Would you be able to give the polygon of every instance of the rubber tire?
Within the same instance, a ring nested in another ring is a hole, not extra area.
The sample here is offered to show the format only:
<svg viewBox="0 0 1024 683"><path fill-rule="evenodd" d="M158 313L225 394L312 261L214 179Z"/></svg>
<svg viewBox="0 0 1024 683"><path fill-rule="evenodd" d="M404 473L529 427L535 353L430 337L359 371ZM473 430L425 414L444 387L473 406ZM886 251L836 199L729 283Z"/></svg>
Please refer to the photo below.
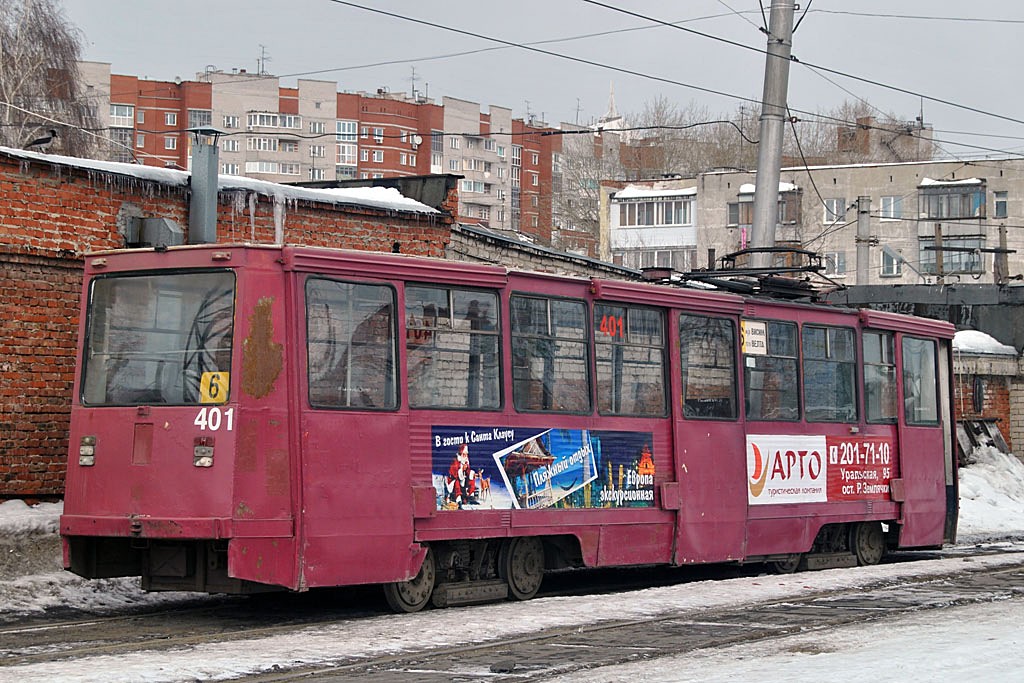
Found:
<svg viewBox="0 0 1024 683"><path fill-rule="evenodd" d="M869 566L879 564L885 552L885 539L880 522L862 522L851 525L849 535L849 546L851 551L857 558L858 564L862 566Z"/></svg>
<svg viewBox="0 0 1024 683"><path fill-rule="evenodd" d="M429 603L436 584L437 573L433 551L429 548L417 576L410 580L385 584L383 586L385 598L390 608L396 613L412 613L420 611Z"/></svg>
<svg viewBox="0 0 1024 683"><path fill-rule="evenodd" d="M504 543L499 555L499 576L508 584L510 596L518 600L528 600L535 596L539 589L543 579L545 562L543 543L539 537L516 537Z"/></svg>

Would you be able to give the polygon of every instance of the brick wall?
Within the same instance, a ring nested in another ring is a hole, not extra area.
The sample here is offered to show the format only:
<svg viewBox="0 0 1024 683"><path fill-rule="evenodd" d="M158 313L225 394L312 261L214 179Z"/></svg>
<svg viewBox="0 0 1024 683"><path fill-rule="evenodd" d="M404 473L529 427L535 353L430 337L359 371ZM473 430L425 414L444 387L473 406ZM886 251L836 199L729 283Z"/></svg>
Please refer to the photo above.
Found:
<svg viewBox="0 0 1024 683"><path fill-rule="evenodd" d="M955 389L955 419L994 420L1008 445L1012 450L1014 437L1011 421L1010 378L1001 376L960 374L956 376ZM975 402L977 397L979 401L980 410L976 410ZM982 393L976 397L976 389Z"/></svg>
<svg viewBox="0 0 1024 683"><path fill-rule="evenodd" d="M53 161L19 158L0 149L0 349L0 500L11 498L44 499L62 496L78 322L83 253L126 246L123 235L131 217L162 217L174 220L187 235L189 191L187 186L71 166ZM276 229L282 225L285 243L389 251L397 244L403 253L437 256L445 255L452 217L329 204L304 199L279 201L249 189L221 190L218 208L218 241L273 242Z"/></svg>

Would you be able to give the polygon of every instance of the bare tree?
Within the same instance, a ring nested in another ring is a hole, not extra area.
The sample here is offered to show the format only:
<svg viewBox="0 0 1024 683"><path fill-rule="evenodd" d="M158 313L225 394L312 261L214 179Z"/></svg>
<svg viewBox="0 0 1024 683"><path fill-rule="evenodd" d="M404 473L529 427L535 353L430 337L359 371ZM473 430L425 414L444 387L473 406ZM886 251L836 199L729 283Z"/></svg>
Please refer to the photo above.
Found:
<svg viewBox="0 0 1024 683"><path fill-rule="evenodd" d="M619 158L619 134L612 132L597 133L589 129L563 123L562 130L571 131L563 136L560 160L554 191L553 204L555 223L560 230L582 231L597 235L600 221L600 182L604 180L623 178L623 170Z"/></svg>
<svg viewBox="0 0 1024 683"><path fill-rule="evenodd" d="M0 144L20 148L37 139L50 137L50 131L56 131L55 139L41 148L73 156L88 156L94 147L95 138L82 130L98 128L94 106L84 94L78 67L83 37L79 30L68 21L58 0L3 0L0 4Z"/></svg>

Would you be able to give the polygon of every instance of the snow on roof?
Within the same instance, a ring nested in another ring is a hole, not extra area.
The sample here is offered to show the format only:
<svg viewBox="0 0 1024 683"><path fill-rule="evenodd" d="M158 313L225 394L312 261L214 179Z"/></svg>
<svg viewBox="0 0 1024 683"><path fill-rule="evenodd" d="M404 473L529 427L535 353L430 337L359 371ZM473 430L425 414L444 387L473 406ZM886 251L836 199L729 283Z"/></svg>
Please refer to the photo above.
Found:
<svg viewBox="0 0 1024 683"><path fill-rule="evenodd" d="M926 186L946 186L969 185L979 185L984 184L985 180L977 178L970 178L958 180L951 180L933 179L925 177L920 182L919 187Z"/></svg>
<svg viewBox="0 0 1024 683"><path fill-rule="evenodd" d="M386 210L432 214L439 213L436 209L404 196L396 188L366 187L320 189L297 187L239 176L218 175L218 187L219 191L244 190L271 197L277 201L300 200L333 204L348 204ZM29 161L37 161L104 173L109 173L179 187L187 186L191 176L191 172L174 169L46 154L4 147L0 147L0 154Z"/></svg>
<svg viewBox="0 0 1024 683"><path fill-rule="evenodd" d="M756 186L752 183L741 184L738 194L755 194ZM779 192L791 192L799 189L797 185L785 182L779 182Z"/></svg>
<svg viewBox="0 0 1024 683"><path fill-rule="evenodd" d="M987 334L976 330L964 330L956 333L953 342L954 349L962 353L1005 355L1017 356L1016 348L1003 344Z"/></svg>
<svg viewBox="0 0 1024 683"><path fill-rule="evenodd" d="M693 196L697 194L697 187L669 189L655 189L647 187L634 185L629 185L625 188L615 193L615 200L627 199L658 198L680 196Z"/></svg>

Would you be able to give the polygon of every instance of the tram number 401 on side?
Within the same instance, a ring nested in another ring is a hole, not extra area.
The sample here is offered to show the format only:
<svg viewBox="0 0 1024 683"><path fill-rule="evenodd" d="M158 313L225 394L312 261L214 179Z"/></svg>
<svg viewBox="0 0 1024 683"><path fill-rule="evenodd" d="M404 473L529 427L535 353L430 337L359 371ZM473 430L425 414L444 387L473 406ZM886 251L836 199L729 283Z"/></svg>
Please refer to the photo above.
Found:
<svg viewBox="0 0 1024 683"><path fill-rule="evenodd" d="M223 410L219 407L202 407L194 420L194 425L205 431L217 431L221 429L228 431L233 430L233 425L234 409L230 408Z"/></svg>

